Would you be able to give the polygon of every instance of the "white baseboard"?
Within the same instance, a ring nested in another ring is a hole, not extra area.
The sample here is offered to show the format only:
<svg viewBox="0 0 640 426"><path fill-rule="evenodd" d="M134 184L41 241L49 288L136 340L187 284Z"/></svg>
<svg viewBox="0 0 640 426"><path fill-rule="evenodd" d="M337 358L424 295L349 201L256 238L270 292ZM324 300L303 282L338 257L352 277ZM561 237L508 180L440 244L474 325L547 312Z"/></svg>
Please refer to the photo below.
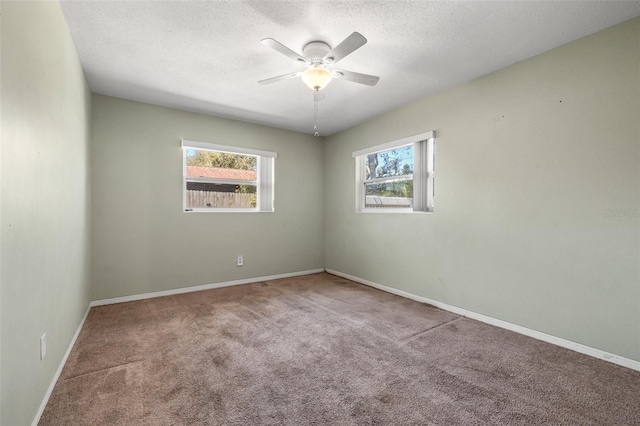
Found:
<svg viewBox="0 0 640 426"><path fill-rule="evenodd" d="M31 426L37 426L53 390L90 311L91 307L172 295L251 283L255 282L307 275L323 272L327 272L383 291L423 303L429 304L447 311L515 332L606 361L635 370L640 371L640 362L584 345L494 318L403 291L354 276L330 269L315 269L313 270L303 271L216 283L156 292L92 301L86 311L50 384L33 421Z"/></svg>
<svg viewBox="0 0 640 426"><path fill-rule="evenodd" d="M640 371L640 362L584 345L551 335L514 324L461 308L450 305L390 287L372 282L364 279L326 268L326 272L338 276L403 297L434 306L453 313L525 335L540 340L565 348L635 370Z"/></svg>
<svg viewBox="0 0 640 426"><path fill-rule="evenodd" d="M326 271L323 269L310 270L259 277L222 282L175 289L119 297L97 300L91 302L89 306L93 307L133 301L186 293L225 287L246 284L263 281L299 276L308 275Z"/></svg>
<svg viewBox="0 0 640 426"><path fill-rule="evenodd" d="M31 426L37 426L66 362L88 316L91 307L120 303L158 297L225 287L277 279L314 274L324 272L324 269L310 270L259 277L203 285L134 295L91 301L65 353L35 416Z"/></svg>
<svg viewBox="0 0 640 426"><path fill-rule="evenodd" d="M32 422L32 426L37 426L51 395L54 388L59 378L69 356L77 339L88 316L90 309L90 305L86 310L82 319L67 349L51 382L36 414Z"/></svg>

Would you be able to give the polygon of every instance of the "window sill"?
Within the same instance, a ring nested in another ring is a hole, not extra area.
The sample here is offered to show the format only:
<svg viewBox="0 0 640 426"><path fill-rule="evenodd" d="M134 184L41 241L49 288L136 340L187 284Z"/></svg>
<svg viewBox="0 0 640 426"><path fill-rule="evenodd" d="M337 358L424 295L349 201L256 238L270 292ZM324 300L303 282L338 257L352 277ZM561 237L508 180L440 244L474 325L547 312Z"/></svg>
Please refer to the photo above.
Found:
<svg viewBox="0 0 640 426"><path fill-rule="evenodd" d="M193 209L191 210L183 210L184 213L272 213L275 211L261 211L254 209Z"/></svg>
<svg viewBox="0 0 640 426"><path fill-rule="evenodd" d="M429 212L421 211L414 211L410 209L393 209L376 208L372 209L368 209L356 210L356 213L371 214L424 214L431 215L435 213L433 211Z"/></svg>

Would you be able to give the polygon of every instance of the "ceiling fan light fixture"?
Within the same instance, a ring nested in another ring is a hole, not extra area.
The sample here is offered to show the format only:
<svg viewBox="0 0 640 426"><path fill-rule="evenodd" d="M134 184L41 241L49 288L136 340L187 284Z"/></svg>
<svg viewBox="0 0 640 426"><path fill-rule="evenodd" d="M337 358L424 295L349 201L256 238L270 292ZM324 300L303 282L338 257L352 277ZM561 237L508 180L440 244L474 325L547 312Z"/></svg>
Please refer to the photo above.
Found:
<svg viewBox="0 0 640 426"><path fill-rule="evenodd" d="M332 79L332 74L326 69L322 67L311 67L305 71L302 75L302 79L305 84L310 88L315 91L321 90L327 86Z"/></svg>

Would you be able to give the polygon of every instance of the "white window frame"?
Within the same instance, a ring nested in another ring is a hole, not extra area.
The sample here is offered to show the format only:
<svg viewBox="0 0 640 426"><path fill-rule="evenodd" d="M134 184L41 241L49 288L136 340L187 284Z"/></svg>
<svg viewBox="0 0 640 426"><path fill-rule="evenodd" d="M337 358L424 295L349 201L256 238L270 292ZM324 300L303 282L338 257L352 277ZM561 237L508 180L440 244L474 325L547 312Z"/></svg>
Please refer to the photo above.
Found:
<svg viewBox="0 0 640 426"><path fill-rule="evenodd" d="M182 139L181 143L183 154L183 180L182 184L183 190L183 199L182 206L184 212L274 212L274 162L277 157L277 153L275 152L201 142ZM198 177L187 177L187 162L186 153L188 149L192 149L233 154L248 155L257 157L257 181L250 181L231 179L222 179ZM187 182L192 182L215 183L244 185L249 184L256 184L256 208L214 208L210 207L202 208L187 208Z"/></svg>
<svg viewBox="0 0 640 426"><path fill-rule="evenodd" d="M435 131L429 131L353 152L351 156L355 159L356 167L356 211L363 213L433 213L434 209L435 149ZM413 183L413 208L375 207L365 207L365 184L374 181L406 180L409 176L401 176L370 180L366 180L366 159L368 155L403 147L413 145L414 154Z"/></svg>

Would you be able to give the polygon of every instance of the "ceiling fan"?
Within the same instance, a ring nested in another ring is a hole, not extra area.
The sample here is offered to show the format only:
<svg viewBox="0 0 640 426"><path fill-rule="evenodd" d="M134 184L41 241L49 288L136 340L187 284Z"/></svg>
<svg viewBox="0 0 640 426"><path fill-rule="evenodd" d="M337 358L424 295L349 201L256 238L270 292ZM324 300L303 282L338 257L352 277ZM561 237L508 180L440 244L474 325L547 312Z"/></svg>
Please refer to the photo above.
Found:
<svg viewBox="0 0 640 426"><path fill-rule="evenodd" d="M367 39L358 32L354 32L332 49L327 43L320 41L313 41L304 46L302 55L298 54L272 38L268 38L261 40L263 44L296 61L307 66L307 70L290 73L259 81L260 84L269 84L290 78L301 77L304 83L316 92L326 87L333 78L341 79L371 86L375 86L379 82L379 77L345 70L334 69L330 70L326 67L333 65L367 43Z"/></svg>

